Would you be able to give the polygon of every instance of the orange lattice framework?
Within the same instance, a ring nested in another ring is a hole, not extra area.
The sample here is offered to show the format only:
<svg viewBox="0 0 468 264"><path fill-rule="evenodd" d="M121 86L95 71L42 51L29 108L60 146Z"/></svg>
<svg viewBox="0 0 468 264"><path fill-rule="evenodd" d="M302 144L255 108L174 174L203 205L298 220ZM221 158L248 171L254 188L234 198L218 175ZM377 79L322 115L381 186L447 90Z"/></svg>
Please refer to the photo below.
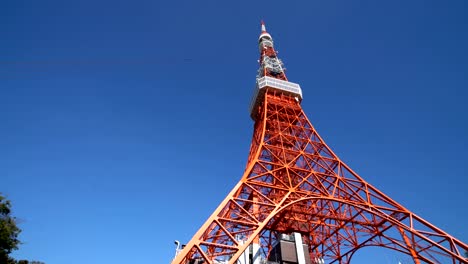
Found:
<svg viewBox="0 0 468 264"><path fill-rule="evenodd" d="M307 247L305 254L315 263L350 263L353 254L362 247L371 246L384 247L407 254L417 263L468 263L464 255L468 248L467 244L451 236L410 211L368 183L338 158L322 139L309 121L301 107L302 93L299 85L288 81L285 74L283 64L278 57L273 45L273 40L262 21L262 31L259 38L260 66L257 76L257 84L251 104L251 117L255 121L253 137L245 173L237 184L193 237L177 255L171 263L176 264L201 263L238 263L242 254L254 244L253 253L264 260L268 260L280 234L298 233Z"/></svg>

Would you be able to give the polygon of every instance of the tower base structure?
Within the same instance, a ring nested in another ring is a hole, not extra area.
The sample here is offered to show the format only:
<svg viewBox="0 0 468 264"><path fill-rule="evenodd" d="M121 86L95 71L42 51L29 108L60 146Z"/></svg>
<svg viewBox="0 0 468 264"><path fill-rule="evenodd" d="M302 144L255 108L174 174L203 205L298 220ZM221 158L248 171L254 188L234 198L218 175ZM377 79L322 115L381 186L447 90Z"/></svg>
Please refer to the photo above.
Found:
<svg viewBox="0 0 468 264"><path fill-rule="evenodd" d="M279 234L276 241L272 246L272 250L267 258L264 258L262 254L259 254L260 246L259 244L251 244L241 255L235 264L322 264L322 259L316 259L312 261L308 252L308 245L304 244L300 233L295 232L291 234Z"/></svg>

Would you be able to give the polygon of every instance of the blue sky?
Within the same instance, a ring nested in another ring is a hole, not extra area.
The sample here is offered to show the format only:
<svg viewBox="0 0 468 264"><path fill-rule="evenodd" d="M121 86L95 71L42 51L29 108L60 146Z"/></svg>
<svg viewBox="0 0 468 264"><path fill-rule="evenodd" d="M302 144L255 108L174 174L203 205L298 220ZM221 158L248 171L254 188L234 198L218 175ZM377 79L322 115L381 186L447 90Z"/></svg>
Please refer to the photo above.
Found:
<svg viewBox="0 0 468 264"><path fill-rule="evenodd" d="M246 161L253 127L247 109L255 82L258 54L257 43L260 19L264 19L286 66L288 79L301 84L304 96L303 107L320 134L340 158L371 183L411 210L463 241L468 242L466 201L468 184L468 21L466 1L273 1L89 1L3 1L0 6L0 191L12 200L15 215L20 219L22 246L13 255L18 258L43 261L48 264L79 263L168 263L174 255L173 239L187 242L241 177ZM365 249L355 257L362 263L396 263L397 257L391 252Z"/></svg>

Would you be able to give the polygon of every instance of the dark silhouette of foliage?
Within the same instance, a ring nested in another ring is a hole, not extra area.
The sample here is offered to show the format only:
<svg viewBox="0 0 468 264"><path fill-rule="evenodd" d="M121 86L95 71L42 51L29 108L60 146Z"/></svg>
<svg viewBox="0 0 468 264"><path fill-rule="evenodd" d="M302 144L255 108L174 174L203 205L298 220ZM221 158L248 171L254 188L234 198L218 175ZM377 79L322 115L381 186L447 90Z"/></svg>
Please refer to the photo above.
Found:
<svg viewBox="0 0 468 264"><path fill-rule="evenodd" d="M21 243L18 238L18 236L21 230L16 223L16 218L11 215L11 205L10 201L0 194L0 264L45 264L44 262L36 261L20 260L18 261L8 256L14 250L18 249L19 244Z"/></svg>
<svg viewBox="0 0 468 264"><path fill-rule="evenodd" d="M4 263L11 264L16 262L8 256L12 251L17 249L20 242L18 239L18 236L21 231L16 224L16 218L11 215L11 203L4 196L0 195L0 263Z"/></svg>

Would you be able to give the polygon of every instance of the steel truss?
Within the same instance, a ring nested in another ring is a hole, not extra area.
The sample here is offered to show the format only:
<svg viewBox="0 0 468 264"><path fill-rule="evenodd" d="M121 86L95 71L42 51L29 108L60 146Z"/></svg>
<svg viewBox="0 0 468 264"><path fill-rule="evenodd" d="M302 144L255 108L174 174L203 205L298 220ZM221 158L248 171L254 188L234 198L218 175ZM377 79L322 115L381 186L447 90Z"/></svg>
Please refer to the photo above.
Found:
<svg viewBox="0 0 468 264"><path fill-rule="evenodd" d="M349 263L354 253L362 247L371 246L385 247L410 255L416 263L468 263L463 255L468 249L467 245L439 229L394 201L364 180L337 157L321 138L307 118L298 102L292 98L275 91L266 91L264 103L259 109L259 118L256 122L247 168L242 178L239 182L172 263L186 263L191 259L204 259L208 264L223 260L233 264L251 242L260 243L263 256L267 258L278 233L300 232L308 245L312 260L316 257L322 258L328 263Z"/></svg>
<svg viewBox="0 0 468 264"><path fill-rule="evenodd" d="M354 253L361 248L371 246L384 247L407 254L417 263L468 263L463 254L468 251L468 245L453 237L413 213L368 183L339 159L320 137L304 113L297 97L280 90L267 87L253 105L251 115L255 121L252 141L246 169L242 178L174 260L171 264L186 264L198 259L208 263L226 263L233 264L251 243L260 245L262 256L267 259L279 233L299 232L309 248L311 259L323 259L327 263L350 263ZM262 22L262 33L259 38L260 58L260 68L257 80L266 76L287 81L286 75L274 49L272 39Z"/></svg>

